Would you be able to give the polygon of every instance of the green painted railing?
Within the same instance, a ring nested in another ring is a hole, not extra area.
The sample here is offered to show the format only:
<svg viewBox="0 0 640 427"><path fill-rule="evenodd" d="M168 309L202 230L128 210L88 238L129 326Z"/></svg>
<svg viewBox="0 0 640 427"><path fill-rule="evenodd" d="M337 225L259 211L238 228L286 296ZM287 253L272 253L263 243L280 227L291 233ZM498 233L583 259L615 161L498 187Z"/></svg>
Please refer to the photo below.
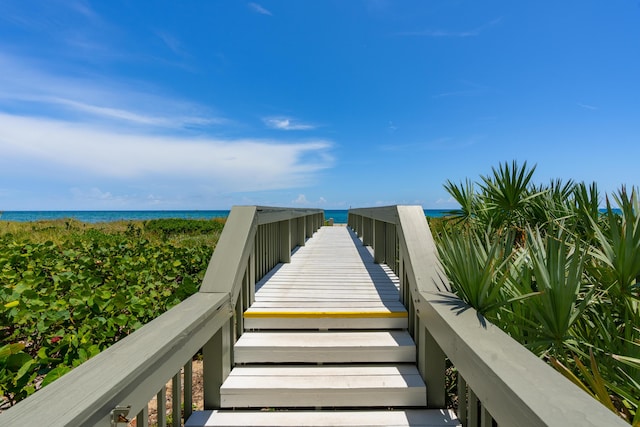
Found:
<svg viewBox="0 0 640 427"><path fill-rule="evenodd" d="M603 427L628 426L625 422L566 379L451 293L437 256L437 251L422 208L418 206L393 206L389 207L354 209L349 211L348 224L358 235L365 245L373 246L375 262L388 264L401 279L401 299L409 311L410 329L418 348L418 367L427 385L428 407L444 408L446 395L445 382L446 358L454 365L458 372L458 416L465 426L518 426L522 427L557 426Z"/></svg>
<svg viewBox="0 0 640 427"><path fill-rule="evenodd" d="M0 426L126 426L118 421L118 417L136 416L138 427L147 427L149 401L155 398L158 404L158 425L165 425L164 412L166 397L165 384L173 378L173 425L178 426L190 416L192 406L191 385L191 360L201 349L203 353L203 372L205 409L218 408L220 400L219 388L232 366L232 344L242 332L242 313L254 301L255 283L280 262L289 262L292 249L302 245L324 222L323 210L314 209L293 209L244 206L232 208L204 277L200 291L127 337L0 415ZM185 381L183 393L181 383ZM184 405L184 416L180 413Z"/></svg>

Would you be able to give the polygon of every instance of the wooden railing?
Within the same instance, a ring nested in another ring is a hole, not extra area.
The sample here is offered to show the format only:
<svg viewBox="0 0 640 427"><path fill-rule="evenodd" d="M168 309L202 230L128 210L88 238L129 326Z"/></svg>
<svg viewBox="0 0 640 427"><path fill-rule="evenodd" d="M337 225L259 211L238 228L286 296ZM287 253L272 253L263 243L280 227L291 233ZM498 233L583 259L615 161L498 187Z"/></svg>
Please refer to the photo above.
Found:
<svg viewBox="0 0 640 427"><path fill-rule="evenodd" d="M255 283L279 262L289 262L292 249L303 244L324 222L323 211L315 209L292 209L245 206L232 209L204 277L200 291L127 337L0 415L0 423L3 427L16 426L125 426L117 421L119 416L137 416L137 427L146 427L148 402L156 397L158 405L158 425L165 425L164 411L166 395L165 384L173 378L172 425L178 426L190 416L192 406L191 385L191 360L201 349L203 354L203 371L205 409L218 408L220 403L219 388L232 366L232 344L242 332L242 313L254 301ZM184 370L184 393L182 389L182 370ZM180 413L184 405L184 416Z"/></svg>
<svg viewBox="0 0 640 427"><path fill-rule="evenodd" d="M418 206L394 206L390 207L354 209L349 211L348 223L365 244L373 247L376 262L388 264L401 279L401 298L409 311L410 329L417 344L419 369L427 385L428 407L444 408L446 395L445 382L446 358L450 361L458 372L458 417L467 426L564 426L598 427L629 426L625 422L570 382L451 293L437 256L437 251L422 208Z"/></svg>

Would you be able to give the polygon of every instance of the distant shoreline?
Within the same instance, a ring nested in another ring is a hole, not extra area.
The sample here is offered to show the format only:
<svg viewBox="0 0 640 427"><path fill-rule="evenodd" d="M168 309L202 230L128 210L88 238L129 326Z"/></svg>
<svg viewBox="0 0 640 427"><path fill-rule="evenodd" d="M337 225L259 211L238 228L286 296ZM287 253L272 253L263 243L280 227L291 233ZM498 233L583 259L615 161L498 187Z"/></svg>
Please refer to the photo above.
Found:
<svg viewBox="0 0 640 427"><path fill-rule="evenodd" d="M3 211L0 215L0 221L32 222L36 221L70 219L91 223L136 220L141 221L154 219L171 218L198 219L205 219L224 218L228 217L230 210L146 210L140 211L136 210L128 211L83 211L66 210L62 211ZM335 223L347 223L347 216L348 210L337 210L325 209L325 219L333 218ZM424 209L425 215L429 217L442 217L450 210Z"/></svg>

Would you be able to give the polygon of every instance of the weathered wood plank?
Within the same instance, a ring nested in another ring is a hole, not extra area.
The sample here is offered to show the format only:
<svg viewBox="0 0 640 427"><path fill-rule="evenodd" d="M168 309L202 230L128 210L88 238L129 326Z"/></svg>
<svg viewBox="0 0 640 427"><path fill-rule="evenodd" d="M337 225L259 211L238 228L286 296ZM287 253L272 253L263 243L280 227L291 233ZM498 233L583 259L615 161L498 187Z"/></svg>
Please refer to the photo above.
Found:
<svg viewBox="0 0 640 427"><path fill-rule="evenodd" d="M243 335L235 345L234 356L236 362L241 364L252 363L361 363L399 362L414 363L416 356L414 342L406 331L378 331L356 332L349 332L266 332L256 333L248 332Z"/></svg>
<svg viewBox="0 0 640 427"><path fill-rule="evenodd" d="M202 411L194 413L184 427L235 427L246 426L273 427L280 426L287 427L338 426L353 427L366 425L372 427L442 427L446 426L455 427L461 426L452 411L444 410L423 410L365 411L281 411L220 411Z"/></svg>
<svg viewBox="0 0 640 427"><path fill-rule="evenodd" d="M426 388L419 373L415 367L410 365L382 365L378 366L346 365L344 366L275 366L235 367L221 388L222 407L310 407L314 406L329 407L350 407L359 406L366 407L389 406L426 406Z"/></svg>

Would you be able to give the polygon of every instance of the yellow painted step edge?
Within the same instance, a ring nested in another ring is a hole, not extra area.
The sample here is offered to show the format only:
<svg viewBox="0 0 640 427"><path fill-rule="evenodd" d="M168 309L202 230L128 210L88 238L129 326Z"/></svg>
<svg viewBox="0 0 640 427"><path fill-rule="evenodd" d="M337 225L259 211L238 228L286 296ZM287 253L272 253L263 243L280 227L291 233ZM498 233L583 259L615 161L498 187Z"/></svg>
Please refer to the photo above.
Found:
<svg viewBox="0 0 640 427"><path fill-rule="evenodd" d="M403 318L408 317L407 312L244 312L244 318Z"/></svg>

